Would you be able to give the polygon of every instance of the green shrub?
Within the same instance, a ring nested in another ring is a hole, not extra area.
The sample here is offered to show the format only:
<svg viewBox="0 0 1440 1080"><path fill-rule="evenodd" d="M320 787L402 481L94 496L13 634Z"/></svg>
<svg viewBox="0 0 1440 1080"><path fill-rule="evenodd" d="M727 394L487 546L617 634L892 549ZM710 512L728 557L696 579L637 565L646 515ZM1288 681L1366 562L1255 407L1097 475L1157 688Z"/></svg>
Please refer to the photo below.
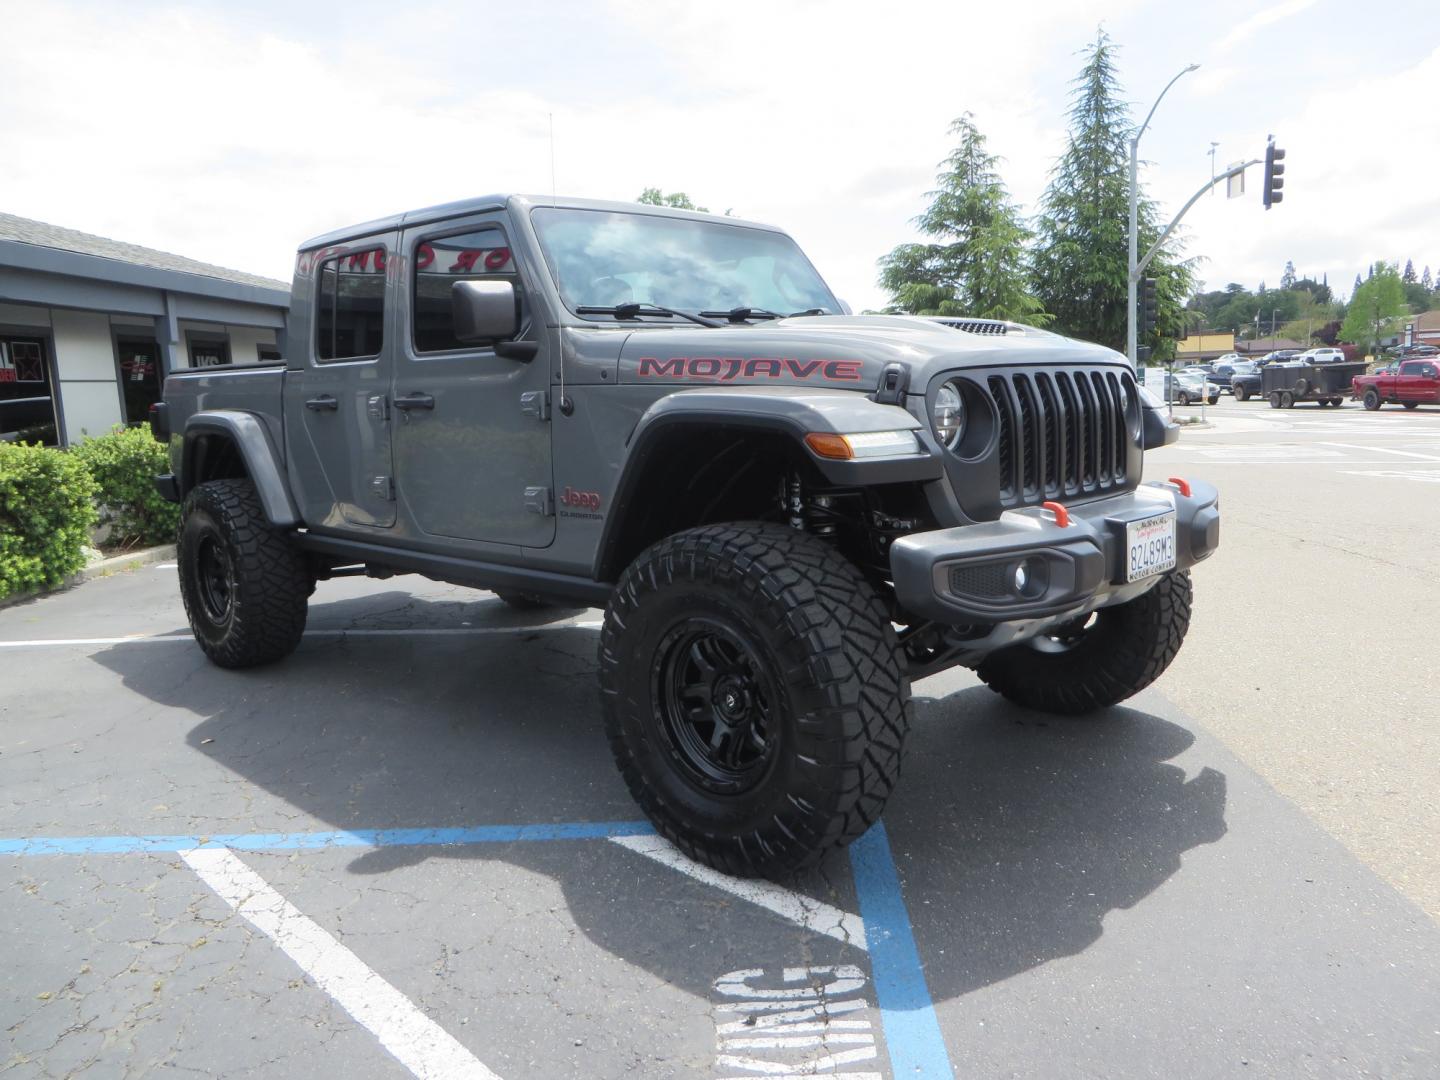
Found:
<svg viewBox="0 0 1440 1080"><path fill-rule="evenodd" d="M106 435L85 440L69 452L85 464L96 483L102 523L110 528L109 544L127 547L139 544L150 545L174 542L179 518L179 507L163 499L155 488L153 478L170 470L166 448L155 441L148 422L130 428L118 427Z"/></svg>
<svg viewBox="0 0 1440 1080"><path fill-rule="evenodd" d="M97 517L93 502L97 487L83 463L68 453L35 445L0 442L0 596L56 584L85 565L84 548Z"/></svg>

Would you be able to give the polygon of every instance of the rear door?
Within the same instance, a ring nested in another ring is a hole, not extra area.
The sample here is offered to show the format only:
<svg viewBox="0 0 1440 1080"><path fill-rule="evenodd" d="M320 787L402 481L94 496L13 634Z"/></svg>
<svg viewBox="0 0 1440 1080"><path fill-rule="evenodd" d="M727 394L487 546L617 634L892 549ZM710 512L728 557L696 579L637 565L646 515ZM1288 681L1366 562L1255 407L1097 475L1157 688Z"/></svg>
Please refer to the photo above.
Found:
<svg viewBox="0 0 1440 1080"><path fill-rule="evenodd" d="M494 212L406 230L403 237L406 270L393 393L397 408L394 429L398 492L406 529L436 537L528 547L548 547L555 535L551 448L550 344L540 317L525 298L525 279L536 270L520 265L507 233L506 214ZM451 287L463 280L508 280L516 285L522 323L519 340L535 342L539 351L529 360L498 355L493 345L464 344L455 338L451 315Z"/></svg>
<svg viewBox="0 0 1440 1080"><path fill-rule="evenodd" d="M291 347L304 352L304 362L287 371L285 383L285 425L290 479L306 524L332 529L362 531L393 526L396 520L388 395L393 364L395 335L394 289L387 284L393 266L397 233L364 238L337 254L328 253L314 265L308 289L295 300L309 304L308 319L292 319L292 325L309 327L308 340L291 342Z"/></svg>

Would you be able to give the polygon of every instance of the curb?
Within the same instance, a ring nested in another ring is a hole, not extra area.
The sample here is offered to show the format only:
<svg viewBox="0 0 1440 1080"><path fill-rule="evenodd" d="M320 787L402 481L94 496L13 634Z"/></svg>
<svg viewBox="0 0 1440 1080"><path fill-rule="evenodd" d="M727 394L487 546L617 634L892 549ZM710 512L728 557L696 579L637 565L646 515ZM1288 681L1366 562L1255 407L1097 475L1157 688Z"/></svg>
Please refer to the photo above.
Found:
<svg viewBox="0 0 1440 1080"><path fill-rule="evenodd" d="M82 583L161 562L173 560L176 556L176 545L168 544L134 551L93 562L74 574L68 576L59 585L47 588L34 588L0 598L0 609L23 603L71 588Z"/></svg>

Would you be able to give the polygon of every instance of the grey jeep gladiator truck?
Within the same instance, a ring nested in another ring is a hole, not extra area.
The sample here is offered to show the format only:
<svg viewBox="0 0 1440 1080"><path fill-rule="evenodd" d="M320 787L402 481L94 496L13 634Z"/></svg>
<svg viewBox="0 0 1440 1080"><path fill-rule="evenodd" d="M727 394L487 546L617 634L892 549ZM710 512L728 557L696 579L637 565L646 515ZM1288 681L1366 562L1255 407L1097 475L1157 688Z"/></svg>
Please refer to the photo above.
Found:
<svg viewBox="0 0 1440 1080"><path fill-rule="evenodd" d="M183 507L178 558L182 597L198 644L221 667L278 661L299 644L315 582L343 574L412 574L490 590L514 606L559 602L604 606L598 678L608 740L629 789L660 832L691 856L732 874L782 875L859 836L879 815L899 776L913 680L961 664L1020 706L1077 715L1117 703L1151 683L1177 655L1191 615L1190 567L1218 545L1218 493L1199 481L1141 482L1143 451L1176 435L1117 352L1031 328L985 319L849 316L790 236L768 225L634 204L497 195L411 212L317 237L297 252L285 361L173 372L152 418L173 469L156 484Z"/></svg>

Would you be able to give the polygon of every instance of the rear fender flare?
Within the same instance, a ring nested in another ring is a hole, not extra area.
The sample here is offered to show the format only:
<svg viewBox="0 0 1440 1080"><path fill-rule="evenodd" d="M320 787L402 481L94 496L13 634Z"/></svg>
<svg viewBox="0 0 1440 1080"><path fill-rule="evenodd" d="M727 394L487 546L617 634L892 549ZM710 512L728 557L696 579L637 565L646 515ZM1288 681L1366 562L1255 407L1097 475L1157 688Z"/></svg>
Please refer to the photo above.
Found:
<svg viewBox="0 0 1440 1080"><path fill-rule="evenodd" d="M229 410L201 411L189 417L185 425L180 492L182 497L198 483L198 452L203 436L218 436L233 444L244 463L248 476L254 485L267 518L272 525L283 528L296 527L301 521L289 491L279 456L262 422L252 413Z"/></svg>

